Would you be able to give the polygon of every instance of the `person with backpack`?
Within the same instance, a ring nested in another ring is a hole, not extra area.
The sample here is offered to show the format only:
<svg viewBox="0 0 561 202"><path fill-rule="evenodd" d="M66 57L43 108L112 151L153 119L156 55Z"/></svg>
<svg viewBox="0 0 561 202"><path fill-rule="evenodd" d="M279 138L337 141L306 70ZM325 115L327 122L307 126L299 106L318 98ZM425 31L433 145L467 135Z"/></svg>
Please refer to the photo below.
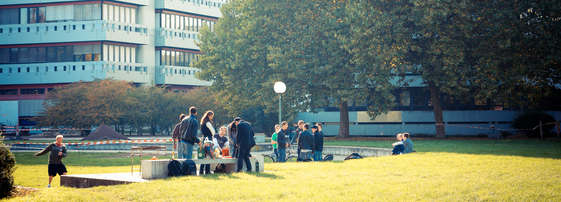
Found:
<svg viewBox="0 0 561 202"><path fill-rule="evenodd" d="M196 116L197 112L196 108L193 106L189 109L190 115L182 120L180 124L180 128L181 140L179 144L180 146L178 153L178 158L183 159L192 159L193 146L196 142L201 147L201 143L197 136L198 125L199 126Z"/></svg>
<svg viewBox="0 0 561 202"><path fill-rule="evenodd" d="M180 139L181 137L180 132L180 128L181 122L187 115L182 113L179 118L180 120L180 121L174 128L172 135L173 143L173 147L175 151L177 148L177 144L176 144Z"/></svg>
<svg viewBox="0 0 561 202"><path fill-rule="evenodd" d="M316 126L312 126L312 130L314 139L314 143L313 156L314 161L322 161L323 140L323 134L317 129L320 127Z"/></svg>
<svg viewBox="0 0 561 202"><path fill-rule="evenodd" d="M47 187L50 188L53 177L54 177L58 174L59 176L67 174L67 170L65 166L62 162L62 158L65 158L67 155L67 149L64 143L62 143L63 139L62 135L56 135L56 141L50 144L41 151L35 154L35 158L36 157L43 155L50 152L49 156L48 161L49 162L48 167L49 183Z"/></svg>
<svg viewBox="0 0 561 202"><path fill-rule="evenodd" d="M236 116L235 120L237 131L237 145L239 149L237 164L238 162L237 172L241 172L243 167L243 161L247 162L246 163L247 172L251 172L252 168L249 157L251 148L256 145L254 138L254 132L251 125L247 122Z"/></svg>

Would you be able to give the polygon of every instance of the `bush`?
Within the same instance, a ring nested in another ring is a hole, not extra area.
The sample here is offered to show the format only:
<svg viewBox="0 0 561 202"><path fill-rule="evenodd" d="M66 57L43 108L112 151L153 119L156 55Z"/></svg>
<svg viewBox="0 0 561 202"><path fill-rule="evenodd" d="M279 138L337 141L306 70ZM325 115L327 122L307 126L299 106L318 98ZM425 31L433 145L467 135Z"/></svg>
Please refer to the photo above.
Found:
<svg viewBox="0 0 561 202"><path fill-rule="evenodd" d="M13 173L15 164L15 158L11 152L8 147L3 144L3 138L4 137L0 136L0 199L6 198L12 195L12 191L15 189L13 177Z"/></svg>
<svg viewBox="0 0 561 202"><path fill-rule="evenodd" d="M554 122L556 121L554 117L548 113L537 111L526 111L518 114L513 120L512 127L516 129L532 129L539 125L541 120L542 124ZM550 138L554 136L551 132L555 125L551 124L542 126L543 132L543 138ZM539 127L534 130L522 130L523 133L530 138L541 138Z"/></svg>

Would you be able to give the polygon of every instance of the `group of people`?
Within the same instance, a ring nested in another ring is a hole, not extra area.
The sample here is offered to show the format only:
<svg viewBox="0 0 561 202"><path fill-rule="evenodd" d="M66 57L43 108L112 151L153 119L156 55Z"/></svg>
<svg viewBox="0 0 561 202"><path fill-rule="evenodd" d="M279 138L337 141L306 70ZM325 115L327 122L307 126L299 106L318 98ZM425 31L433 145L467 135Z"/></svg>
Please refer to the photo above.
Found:
<svg viewBox="0 0 561 202"><path fill-rule="evenodd" d="M305 161L313 158L314 161L322 161L323 139L322 124L318 123L311 127L311 132L309 131L310 125L306 123L302 120L298 121L298 126L297 130L292 133L288 128L288 124L285 120L281 124L281 126L275 124L275 132L272 136L271 141L276 158L278 162L285 162L286 158L286 150L293 143L295 138L298 146L298 159ZM286 141L286 136L288 135L289 139L290 140Z"/></svg>
<svg viewBox="0 0 561 202"><path fill-rule="evenodd" d="M398 142L393 143L392 146L393 146L392 155L397 155L401 154L412 153L413 151L413 144L410 138L410 134L406 132L407 133L400 133L396 135Z"/></svg>
<svg viewBox="0 0 561 202"><path fill-rule="evenodd" d="M174 148L178 150L178 158L183 159L193 159L193 148L195 143L202 147L202 141L208 140L213 142L220 152L225 147L229 147L229 153L231 153L233 157L237 157L238 163L237 172L241 171L243 167L243 161L245 161L247 170L249 173L252 169L249 158L251 148L256 145L254 139L254 133L250 123L247 122L238 117L235 118L233 122L226 127L224 126L220 127L218 134L212 125L213 123L214 113L209 110L203 116L200 123L200 129L202 136L200 140L197 135L199 128L199 123L196 117L197 113L197 109L193 106L189 110L190 115L180 114L180 122L175 126L172 137ZM200 166L199 170L199 174L210 174L210 164L205 164Z"/></svg>

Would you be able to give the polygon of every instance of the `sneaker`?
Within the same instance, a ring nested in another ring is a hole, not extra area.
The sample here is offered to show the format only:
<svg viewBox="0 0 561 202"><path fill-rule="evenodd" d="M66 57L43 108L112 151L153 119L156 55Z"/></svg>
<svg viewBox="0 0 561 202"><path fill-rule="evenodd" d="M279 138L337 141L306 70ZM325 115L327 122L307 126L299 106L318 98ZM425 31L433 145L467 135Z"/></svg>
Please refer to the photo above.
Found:
<svg viewBox="0 0 561 202"><path fill-rule="evenodd" d="M47 188L51 188L51 184L50 183L47 187Z"/></svg>

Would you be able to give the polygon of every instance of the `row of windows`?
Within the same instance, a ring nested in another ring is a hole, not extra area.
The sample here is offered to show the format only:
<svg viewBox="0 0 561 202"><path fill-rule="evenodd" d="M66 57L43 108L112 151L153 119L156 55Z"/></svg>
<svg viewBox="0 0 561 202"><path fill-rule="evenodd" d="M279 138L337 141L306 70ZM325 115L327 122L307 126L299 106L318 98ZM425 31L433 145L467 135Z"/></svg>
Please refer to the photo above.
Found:
<svg viewBox="0 0 561 202"><path fill-rule="evenodd" d="M36 23L55 22L78 21L82 21L101 20L101 4L82 4L80 5L70 5L56 6L36 7L32 7L27 9L28 15L27 23Z"/></svg>
<svg viewBox="0 0 561 202"><path fill-rule="evenodd" d="M183 52L177 51L161 50L161 56L160 60L161 65L178 66L182 66L187 67L192 66L195 62L199 60L202 55L203 54L193 53Z"/></svg>
<svg viewBox="0 0 561 202"><path fill-rule="evenodd" d="M136 24L136 17L137 9L123 6L112 5L108 4L103 4L103 20L104 20L129 23Z"/></svg>
<svg viewBox="0 0 561 202"><path fill-rule="evenodd" d="M57 62L71 62L94 61L108 61L132 63L136 62L136 47L129 47L103 44L103 60L101 56L102 56L101 44L94 44L92 45L81 45L59 46L40 47L0 48L0 64L11 64L34 63Z"/></svg>
<svg viewBox="0 0 561 202"><path fill-rule="evenodd" d="M20 24L20 17L19 19L20 13L20 9L18 8L8 8L4 9L0 9L0 25L7 24Z"/></svg>
<svg viewBox="0 0 561 202"><path fill-rule="evenodd" d="M205 25L207 26L214 32L215 25L216 21L207 20L199 18L193 17L184 16L172 14L161 13L160 18L160 27L162 28L166 28L182 30L198 32Z"/></svg>
<svg viewBox="0 0 561 202"><path fill-rule="evenodd" d="M43 88L35 88L31 89L21 89L19 90L21 95L32 94L45 94L45 89ZM0 95L17 95L18 93L18 89L0 89ZM49 91L52 91L53 89L54 88L49 88Z"/></svg>
<svg viewBox="0 0 561 202"><path fill-rule="evenodd" d="M30 68L32 67L21 68L23 67L14 68L8 67L10 68L0 68L0 74L3 73L4 73L4 69L6 69L6 73L14 73L14 71L18 73L25 72L40 72L40 67ZM56 66L50 67L46 67L44 68L45 72L49 72L49 68L50 70L59 71L70 71L71 68L73 72L77 70L77 67L75 65L71 67L69 66L64 66L60 67ZM78 69L85 70L85 65L80 66L82 67L78 66ZM119 70L121 70L121 69L119 65Z"/></svg>

